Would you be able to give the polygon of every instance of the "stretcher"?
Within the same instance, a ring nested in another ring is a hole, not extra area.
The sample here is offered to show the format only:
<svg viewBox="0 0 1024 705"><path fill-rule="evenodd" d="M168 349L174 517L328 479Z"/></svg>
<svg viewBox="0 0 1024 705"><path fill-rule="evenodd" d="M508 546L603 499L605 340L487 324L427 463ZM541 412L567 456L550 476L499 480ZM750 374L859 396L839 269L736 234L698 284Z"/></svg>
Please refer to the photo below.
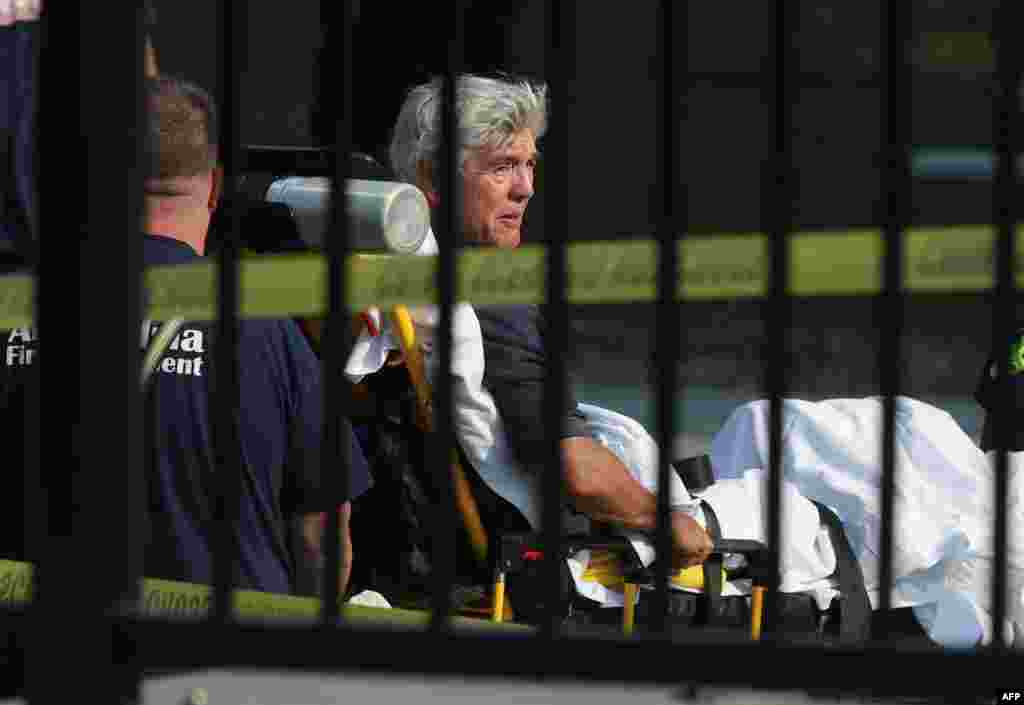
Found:
<svg viewBox="0 0 1024 705"><path fill-rule="evenodd" d="M614 555L621 565L623 584L622 634L629 636L634 632L636 621L636 607L641 589L653 589L655 582L655 570L650 566L643 566L629 540L622 537L591 535L567 535L561 543L561 558L565 560L581 551L606 552ZM759 641L762 631L766 592L770 584L771 572L774 568L774 558L762 542L737 539L719 539L715 543L708 565L713 570L721 570L719 560L727 555L738 554L745 556L749 567L747 574L752 579L750 626L750 638ZM534 532L502 535L500 554L495 561L492 612L491 618L495 623L504 621L505 586L508 574L522 571L527 563L543 560L545 553L542 537ZM708 572L707 566L697 566L679 571L670 577L674 585L700 590L707 594L712 590L721 590L721 582L704 579Z"/></svg>
<svg viewBox="0 0 1024 705"><path fill-rule="evenodd" d="M491 620L499 624L514 614L511 604L515 596L506 593L506 576L523 568L525 562L541 559L545 553L538 534L504 534L500 540L500 556L488 557L489 539L463 468L453 448L450 470L456 505L478 561L483 565L493 563L494 581L492 591ZM626 635L632 634L635 626L635 608L640 588L654 585L654 572L642 565L629 541L621 537L574 535L563 539L561 555L564 560L583 550L599 550L609 552L618 557L626 578L624 586L625 607L623 614L622 632ZM433 429L431 390L426 376L423 356L416 342L414 326L408 308L399 304L392 309L392 322L397 332L407 369L414 388L417 405L417 422L422 432L429 432ZM763 621L764 599L774 561L764 544L758 541L718 539L711 557L720 559L727 554L742 554L747 558L753 583L751 598L751 639L760 639ZM688 571L690 576L701 576L699 583L691 579L690 587L721 591L722 581L703 581L704 570Z"/></svg>

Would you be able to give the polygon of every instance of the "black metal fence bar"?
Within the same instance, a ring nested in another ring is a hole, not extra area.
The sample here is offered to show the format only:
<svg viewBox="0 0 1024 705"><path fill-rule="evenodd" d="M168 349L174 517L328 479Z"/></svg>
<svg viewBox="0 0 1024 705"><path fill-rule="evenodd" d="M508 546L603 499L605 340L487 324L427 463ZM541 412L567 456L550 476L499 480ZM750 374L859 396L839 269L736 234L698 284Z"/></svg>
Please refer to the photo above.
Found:
<svg viewBox="0 0 1024 705"><path fill-rule="evenodd" d="M765 379L770 401L768 520L767 543L775 553L776 567L771 581L772 595L780 577L781 508L783 403L788 385L789 367L789 341L792 311L788 291L789 269L788 239L792 224L792 205L794 201L792 147L792 110L796 88L793 78L797 68L797 54L794 43L797 30L798 4L784 0L777 0L775 4L775 35L773 73L774 83L765 82L766 101L774 106L773 139L765 166L762 194L763 218L768 236L769 281L765 365ZM770 600L767 617L769 630L775 619L774 601Z"/></svg>
<svg viewBox="0 0 1024 705"><path fill-rule="evenodd" d="M166 668L194 668L196 663L212 668L288 669L293 673L428 674L468 679L474 677L544 679L548 684L563 681L677 686L683 682L782 690L858 691L870 682L875 695L946 696L953 702L972 702L954 694L975 696L998 683L1012 682L1019 673L1020 658L1014 654L925 651L881 643L861 650L727 639L701 631L691 638L675 633L670 644L644 639L622 640L573 638L549 647L530 634L461 634L456 638L439 639L435 634L419 630L361 629L331 633L288 624L231 626L146 621L123 626L136 639L144 664ZM875 677L897 668L897 677ZM301 661L291 655L302 653Z"/></svg>
<svg viewBox="0 0 1024 705"><path fill-rule="evenodd" d="M42 473L27 479L32 502L26 509L41 513L26 522L29 555L35 563L35 586L30 623L21 620L27 700L33 703L66 700L71 687L110 701L136 693L139 676L125 660L104 613L134 596L141 569L142 513L130 509L142 506L140 402L138 380L142 243L138 233L142 203L139 117L142 110L141 13L123 12L108 18L79 9L77 2L45 7L39 77L40 95L37 129L39 218L35 333L44 336L37 359L28 361L36 384L27 389L33 418L27 421L28 468ZM118 560L95 572L91 562L97 546L117 547ZM97 99L85 78L98 75L121 89ZM59 670L69 662L84 669L74 679ZM120 402L97 415L96 406L109 397ZM118 444L103 443L113 427L118 431ZM84 346L81 339L100 335L103 342ZM116 498L108 492L112 481L119 489ZM96 51L96 37L103 37L103 51Z"/></svg>
<svg viewBox="0 0 1024 705"><path fill-rule="evenodd" d="M552 596L561 595L563 514L564 504L562 458L560 447L561 431L565 423L564 411L567 397L567 369L569 317L566 295L567 265L566 249L571 225L568 204L569 161L568 157L570 85L575 60L572 40L575 23L576 0L560 0L547 4L545 23L547 35L545 65L549 78L549 91L555 106L552 111L549 132L552 136L545 166L546 211L545 308L546 328L544 332L549 364L546 370L546 385L544 393L546 438L548 459L542 490L543 495L542 522L545 585ZM556 636L561 629L560 600L551 599L539 633L541 638Z"/></svg>
<svg viewBox="0 0 1024 705"><path fill-rule="evenodd" d="M31 703L42 702L46 697L40 688L46 685L48 675L45 663L45 654L40 641L29 643L24 634L38 630L49 625L45 621L45 614L40 608L43 599L41 587L46 581L46 568L40 560L49 526L47 487L42 472L43 447L41 443L41 371L45 362L39 358L29 372L23 401L24 427L22 469L23 494L22 541L25 558L35 563L36 603L28 608L32 623L21 613L16 616L9 612L0 618L8 621L11 630L21 627L21 652L12 654L0 672L13 682L5 690L24 689ZM50 306L57 313L57 272L62 255L57 237L48 248L46 266L52 261L53 275L42 278L39 272L46 271L41 261L40 230L50 225L37 208L30 253L15 258L15 262L27 264L26 270L34 275L36 286L33 304L36 334L49 329ZM59 62L56 51L42 51L40 36L50 22L52 9L47 8L36 32L37 67L36 72L38 106L54 105L53 115L67 95L55 82L49 85L43 77L60 74ZM48 204L47 193L57 202L57 184L65 178L59 164L63 157L57 145L44 142L42 147L36 142L38 168L35 173L38 204ZM61 134L55 117L51 122L39 117L37 135ZM61 49L65 54L78 54L76 35L75 41ZM67 15L75 14L76 4L62 10ZM52 462L55 453L51 445L47 451ZM59 334L60 326L55 316L54 332ZM60 420L51 415L48 420L51 425ZM51 367L57 371L60 367L56 360Z"/></svg>
<svg viewBox="0 0 1024 705"><path fill-rule="evenodd" d="M879 583L880 589L878 609L887 610L890 605L893 576L892 562L894 537L895 425L896 401L902 382L902 341L904 326L903 266L904 258L904 230L907 226L910 209L910 170L911 121L910 79L907 53L910 38L911 12L909 3L885 3L881 3L886 68L882 104L882 170L879 220L884 243L884 256L882 289L877 299L877 310L880 323L879 360L880 380L883 396L883 427L880 441L882 464L881 487L881 515Z"/></svg>
<svg viewBox="0 0 1024 705"><path fill-rule="evenodd" d="M142 508L148 503L148 490L145 469L156 447L155 429L146 425L146 410L156 405L148 404L145 395L139 396L137 371L141 368L141 356L136 335L131 335L117 342L125 346L124 396L127 402L125 415L135 417L125 428L134 435L127 445L127 455L135 461L122 467L124 496L137 507L122 521L121 512L111 511L109 520L115 525L118 538L130 536L121 551L125 571L117 593L120 611L128 611L141 600L140 582L144 575L146 540L152 525ZM151 20L145 7L136 5L131 46L132 62L123 69L135 87L134 110L126 111L131 116L134 145L135 168L125 174L126 192L132 194L125 204L124 226L129 236L137 235L140 218L144 212L143 173L148 133L143 127L149 125L149 103L146 99L146 83L144 55ZM119 631L111 630L113 637L114 694L128 700L139 697L144 666L135 657L134 642ZM124 284L125 319L133 332L140 330L144 314L144 290L141 276L144 264L142 238L132 247L132 258L122 264L125 278L134 284ZM118 673L118 662L124 664ZM137 224L133 230L129 223Z"/></svg>
<svg viewBox="0 0 1024 705"><path fill-rule="evenodd" d="M463 230L460 209L462 188L461 169L461 144L456 103L457 83L463 63L465 0L451 0L448 10L452 12L443 93L443 114L442 118L443 150L440 178L444 186L441 201L441 222L445 231L438 236L439 253L436 277L440 312L436 343L439 366L434 396L434 416L436 424L430 447L441 499L435 515L435 546L431 631L438 632L448 629L452 602L452 588L455 582L455 550L457 509L454 498L454 482L449 469L455 445L453 418L452 331L456 268L456 250L463 245Z"/></svg>
<svg viewBox="0 0 1024 705"><path fill-rule="evenodd" d="M353 29L352 0L321 0L321 18L327 28L321 73L320 100L330 104L321 106L322 127L321 143L334 145L328 152L332 175L329 237L325 238L328 260L328 312L322 359L324 369L323 404L322 472L329 497L349 496L351 459L350 426L344 415L343 401L346 387L344 370L351 334L348 309L346 303L346 259L349 251L346 183L350 172L352 89L352 45ZM340 595L339 577L342 565L339 506L334 502L328 513L322 550L325 559L321 590L321 619L326 624L334 623L340 615Z"/></svg>
<svg viewBox="0 0 1024 705"><path fill-rule="evenodd" d="M38 163L36 174L39 211L35 268L34 322L37 334L51 336L58 347L63 326L61 321L60 262L67 255L58 238L43 238L40 233L64 227L58 220L59 193L66 175L62 168L64 156L58 115L77 104L61 86L59 78L65 67L53 47L59 37L66 40L60 51L65 55L79 56L79 34L72 28L79 25L78 4L46 8L41 19L41 31L48 35L51 48L41 47L39 72ZM46 701L50 684L43 641L29 637L52 627L58 618L48 613L50 606L60 604L59 591L50 589L51 580L59 580L59 565L50 559L51 543L46 538L54 534L50 516L58 511L56 486L44 473L45 461L49 460L50 474L55 465L68 463L68 448L41 444L42 395L44 375L52 369L54 381L62 367L56 355L50 364L42 353L34 366L25 399L26 415L24 473L26 504L24 522L24 542L26 554L35 564L35 595L26 618L18 619L23 657L23 688L31 705ZM49 432L70 430L70 420L65 406L47 410ZM79 179L86 178L86 162L79 160Z"/></svg>
<svg viewBox="0 0 1024 705"><path fill-rule="evenodd" d="M1016 3L1003 0L996 8L993 25L996 53L993 93L993 139L996 155L996 172L993 184L993 220L997 234L995 242L996 274L993 320L995 360L999 376L1004 380L1010 372L1009 345L1017 327L1015 262L1017 255L1016 232L1019 208L1016 204L1019 194L1017 159L1020 147L1020 95L1022 72L1022 58L1018 39L1013 35L1018 15ZM1009 468L1008 450L1013 442L1014 424L1019 422L1010 411L1017 403L1013 397L1014 385L1003 383L1000 388L995 423L996 458L993 496L996 503L994 519L992 601L993 647L1005 647L1002 625L1007 614L1008 600L1007 592L1008 544L1011 529L1008 516Z"/></svg>
<svg viewBox="0 0 1024 705"><path fill-rule="evenodd" d="M681 230L685 234L685 225L680 229L676 208L679 203L685 210L686 192L680 189L679 169L680 153L677 137L680 125L677 115L678 95L676 78L677 62L685 61L686 51L673 51L677 29L675 23L676 12L686 16L686 4L680 5L673 0L662 0L658 5L657 65L661 71L658 77L658 139L656 144L655 173L661 187L661 210L657 235L659 247L658 261L656 329L654 333L656 373L656 432L659 445L656 550L655 596L652 605L652 631L662 633L666 632L671 549L672 545L670 510L671 500L669 486L675 427L675 404L682 329L677 299L678 268L677 235Z"/></svg>
<svg viewBox="0 0 1024 705"><path fill-rule="evenodd" d="M247 4L245 0L226 0L218 4L218 101L220 112L220 154L224 177L222 204L229 209L228 218L229 227L220 240L220 248L217 253L217 318L215 326L214 362L216 369L210 414L213 421L212 438L214 443L217 472L217 496L215 500L215 529L213 558L214 596L211 618L217 620L232 620L232 594L237 578L238 541L236 530L242 490L240 440L234 412L240 404L238 345L239 278L238 261L240 250L240 207L237 196L238 174L241 170L239 90L244 58L244 40L247 30L245 19Z"/></svg>

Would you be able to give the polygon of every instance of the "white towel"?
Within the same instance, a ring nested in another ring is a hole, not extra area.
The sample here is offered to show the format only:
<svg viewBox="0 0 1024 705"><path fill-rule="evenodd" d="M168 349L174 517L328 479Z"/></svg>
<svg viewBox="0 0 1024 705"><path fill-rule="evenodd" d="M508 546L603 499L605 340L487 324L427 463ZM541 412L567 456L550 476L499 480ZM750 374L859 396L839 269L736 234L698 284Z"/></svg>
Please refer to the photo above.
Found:
<svg viewBox="0 0 1024 705"><path fill-rule="evenodd" d="M389 608L392 606L383 595L375 591L369 590L364 590L354 595L347 601L347 604L353 605L384 608Z"/></svg>
<svg viewBox="0 0 1024 705"><path fill-rule="evenodd" d="M367 320L367 325L363 326L346 363L345 374L354 383L359 383L368 375L378 371L385 365L389 351L402 349L392 330L390 319L383 317L378 307L371 307L363 313ZM438 316L435 306L424 306L410 307L410 314L419 335L420 330L431 329L436 326ZM421 256L432 256L437 254L438 246L432 230L428 229L427 236L414 255Z"/></svg>

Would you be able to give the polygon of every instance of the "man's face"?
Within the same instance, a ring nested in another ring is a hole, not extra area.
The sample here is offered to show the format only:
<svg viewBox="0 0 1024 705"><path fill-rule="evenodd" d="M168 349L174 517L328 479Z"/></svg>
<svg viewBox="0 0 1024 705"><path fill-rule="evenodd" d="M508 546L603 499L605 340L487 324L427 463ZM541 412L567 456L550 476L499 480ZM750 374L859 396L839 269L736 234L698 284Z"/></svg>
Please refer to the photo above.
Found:
<svg viewBox="0 0 1024 705"><path fill-rule="evenodd" d="M526 207L534 192L533 184L537 153L533 132L527 128L516 134L508 145L498 149L486 147L472 153L463 165L463 223L466 240L514 249L520 244L522 223Z"/></svg>

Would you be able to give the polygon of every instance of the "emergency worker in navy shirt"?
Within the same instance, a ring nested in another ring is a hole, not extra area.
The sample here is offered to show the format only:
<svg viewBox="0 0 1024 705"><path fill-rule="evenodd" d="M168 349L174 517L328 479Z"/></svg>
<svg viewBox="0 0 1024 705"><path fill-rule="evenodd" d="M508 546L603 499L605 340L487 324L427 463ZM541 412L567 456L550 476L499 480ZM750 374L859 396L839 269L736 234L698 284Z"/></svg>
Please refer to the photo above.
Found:
<svg viewBox="0 0 1024 705"><path fill-rule="evenodd" d="M342 545L341 594L346 590L351 563L351 544L348 525L350 501L369 488L369 468L346 419L341 434L351 445L351 480L348 495L332 495L325 492L326 480L337 468L321 468L322 396L320 363L292 320L246 319L239 321L240 406L237 417L241 447L243 496L237 528L239 554L237 587L277 593L298 593L304 558L295 548L295 527L300 525L305 552L319 560L324 511L341 506ZM211 542L216 531L212 505L216 466L211 434L210 384L213 360L212 324L185 323L158 364L152 402L156 404L156 466L149 475L151 539L145 554L147 576L203 583L213 582ZM210 220L220 198L222 173L217 165L215 116L210 97L198 87L176 79L160 78L149 82L151 172L145 184L144 258L146 266L187 264L203 256ZM143 347L159 329L159 323L144 322L140 337Z"/></svg>
<svg viewBox="0 0 1024 705"><path fill-rule="evenodd" d="M461 75L456 84L457 130L461 151L457 165L461 199L461 238L470 244L511 249L519 246L525 212L534 192L534 179L538 158L537 142L544 134L547 122L547 89L545 85L509 77ZM545 348L545 321L542 308L526 305L474 306L482 332L485 362L483 385L495 401L505 433L520 466L533 473L543 472L547 462L544 393L549 352ZM635 530L654 530L656 523L656 496L640 484L613 453L586 433L574 399L567 399L561 433L562 473L571 507L590 519ZM390 148L392 167L400 179L417 185L435 208L448 195L442 192L441 174L443 98L439 79L415 87L409 92L397 119ZM711 539L691 515L674 510L669 517L674 544L673 563L679 567L700 564L711 553ZM434 231L445 237L442 224L435 222ZM515 527L499 518L505 530Z"/></svg>

